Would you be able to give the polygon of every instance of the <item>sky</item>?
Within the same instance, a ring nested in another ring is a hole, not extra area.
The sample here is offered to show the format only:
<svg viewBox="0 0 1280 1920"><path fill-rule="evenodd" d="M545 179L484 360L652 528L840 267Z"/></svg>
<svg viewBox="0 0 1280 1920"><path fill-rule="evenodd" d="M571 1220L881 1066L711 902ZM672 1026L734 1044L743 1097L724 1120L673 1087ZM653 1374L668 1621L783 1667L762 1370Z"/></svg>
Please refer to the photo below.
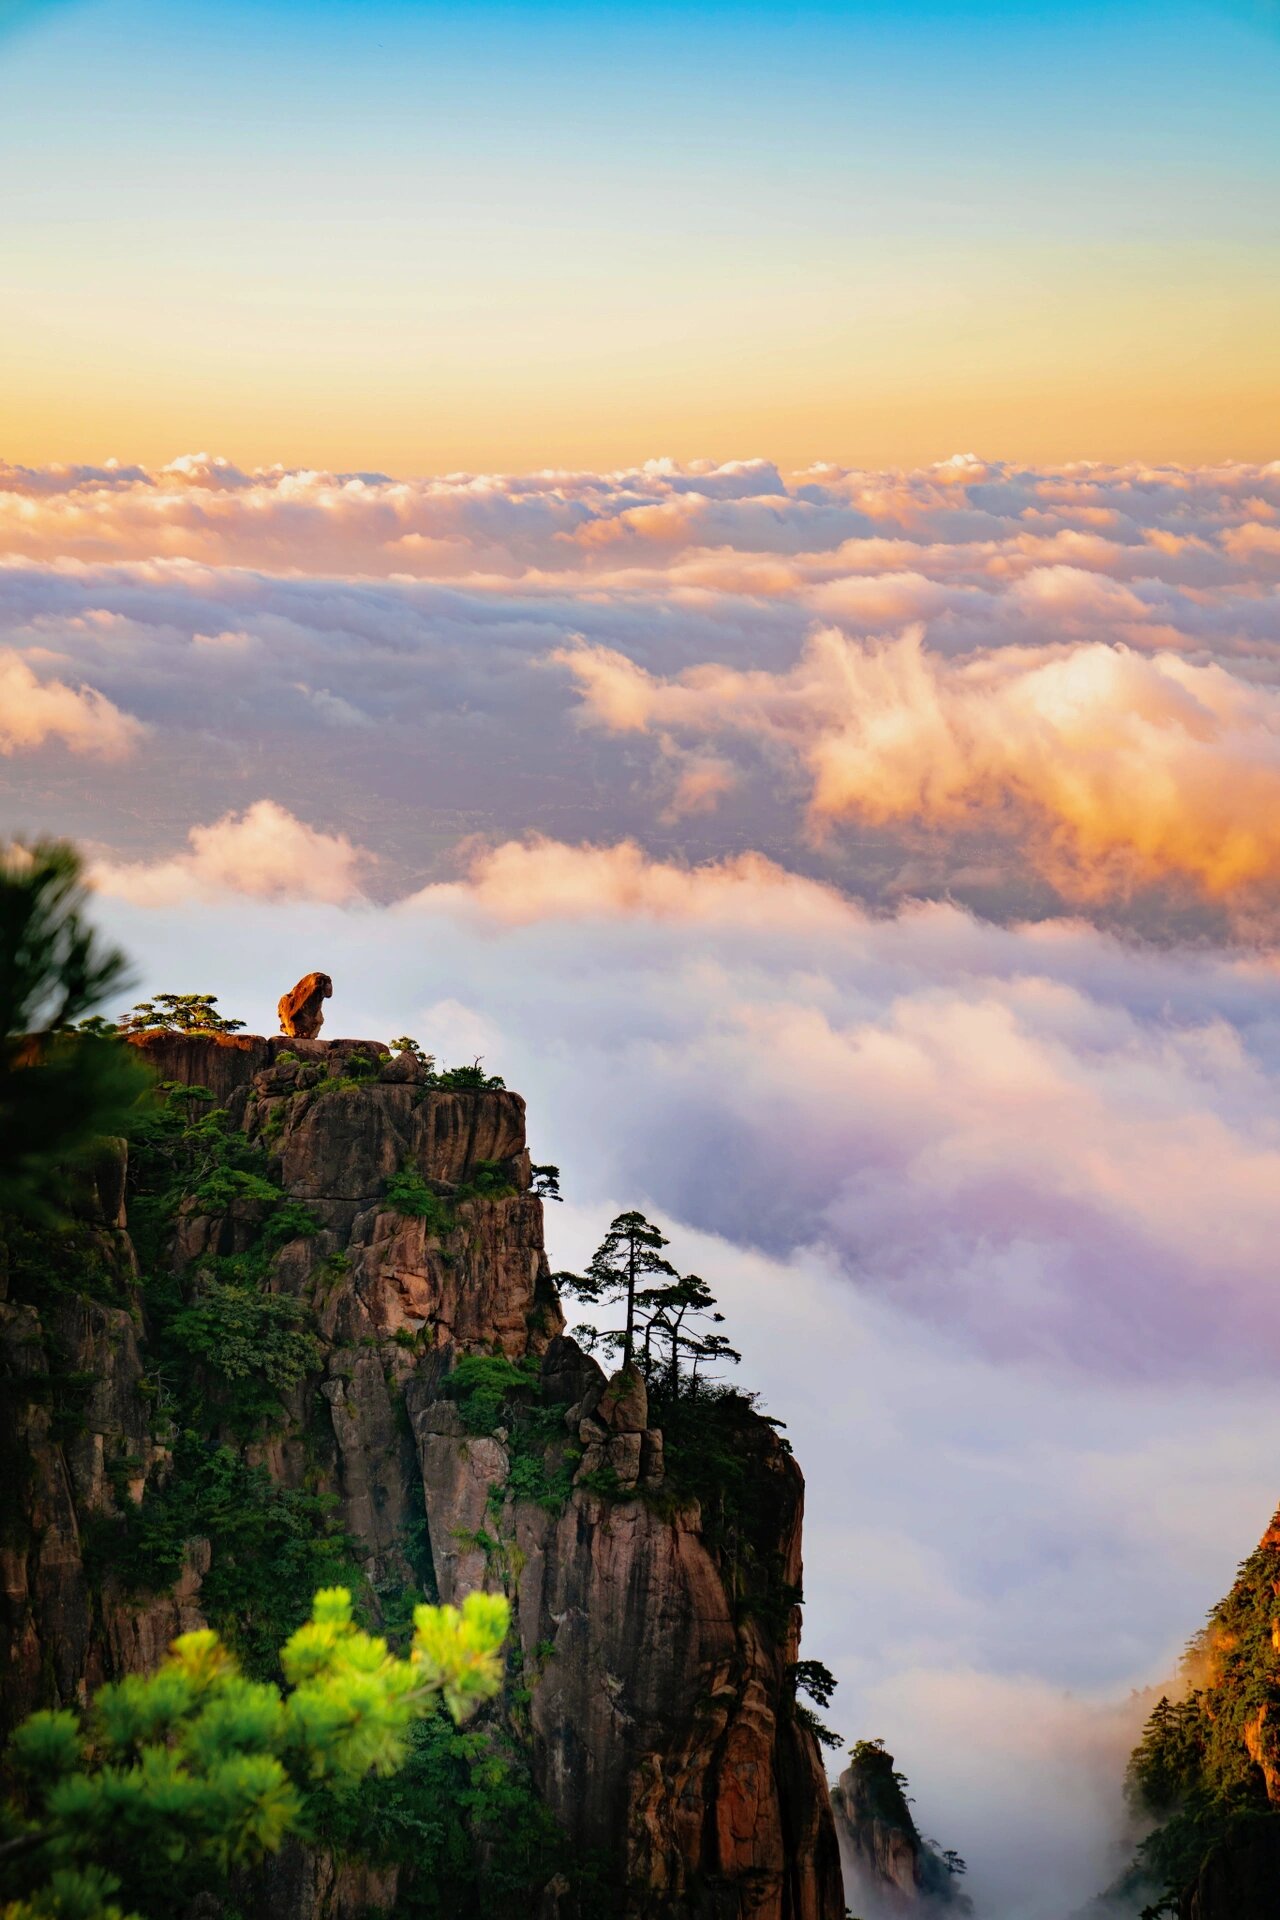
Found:
<svg viewBox="0 0 1280 1920"><path fill-rule="evenodd" d="M792 467L822 458L874 466L924 463L969 447L1019 460L1266 458L1276 426L1279 19L1266 4L820 4L379 4L150 0L0 6L0 330L7 457L26 461L147 459L210 446L240 462L416 472L618 464L764 450Z"/></svg>
<svg viewBox="0 0 1280 1920"><path fill-rule="evenodd" d="M330 1034L415 1036L450 1064L480 1056L528 1099L534 1156L561 1165L567 1201L548 1221L554 1266L584 1261L612 1212L640 1204L720 1294L748 1384L787 1427L808 1478L805 1651L840 1677L830 1716L843 1738L884 1737L909 1775L923 1826L966 1857L980 1920L1065 1920L1124 1863L1119 1774L1144 1708L1280 1500L1280 1293L1280 443L1275 8L968 6L140 5L128 0L0 4L0 834L69 834L86 852L98 921L135 956L138 992L210 991L256 1031L303 971L331 973Z"/></svg>

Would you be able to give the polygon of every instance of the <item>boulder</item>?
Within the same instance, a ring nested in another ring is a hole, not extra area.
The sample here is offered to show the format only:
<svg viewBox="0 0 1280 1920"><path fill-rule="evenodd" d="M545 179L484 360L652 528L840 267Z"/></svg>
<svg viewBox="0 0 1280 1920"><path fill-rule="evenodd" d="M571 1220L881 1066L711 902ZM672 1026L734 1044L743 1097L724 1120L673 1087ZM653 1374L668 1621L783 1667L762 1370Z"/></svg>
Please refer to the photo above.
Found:
<svg viewBox="0 0 1280 1920"><path fill-rule="evenodd" d="M288 1036L317 1037L324 1020L323 1001L332 996L332 981L326 973L312 972L302 977L292 989L281 998L278 1004L278 1013L282 1033Z"/></svg>

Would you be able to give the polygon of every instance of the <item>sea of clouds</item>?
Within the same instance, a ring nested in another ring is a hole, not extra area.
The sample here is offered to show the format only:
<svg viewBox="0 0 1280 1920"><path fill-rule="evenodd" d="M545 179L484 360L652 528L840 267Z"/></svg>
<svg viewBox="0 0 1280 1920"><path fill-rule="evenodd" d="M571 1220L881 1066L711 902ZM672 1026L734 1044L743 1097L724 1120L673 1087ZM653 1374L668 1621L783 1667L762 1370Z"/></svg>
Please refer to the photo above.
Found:
<svg viewBox="0 0 1280 1920"><path fill-rule="evenodd" d="M562 1165L569 1202L549 1222L555 1264L583 1260L612 1209L640 1203L667 1223L678 1259L718 1287L750 1382L788 1426L809 1481L806 1649L841 1677L832 1718L845 1737L884 1736L911 1777L922 1825L969 1858L971 1887L986 1920L1064 1920L1123 1860L1118 1774L1143 1705L1279 1498L1280 978L1273 947L1280 838L1280 468L1018 470L961 459L915 474L779 473L767 464L419 481L236 469L200 456L164 469L0 470L0 799L7 828L75 833L92 852L99 915L140 960L140 990L208 988L258 1030L284 986L313 966L334 974L333 1032L410 1033L450 1061L481 1055L529 1098L534 1154Z"/></svg>
<svg viewBox="0 0 1280 1920"><path fill-rule="evenodd" d="M383 858L383 893L432 877L458 837L539 831L568 841L624 835L696 859L754 847L875 901L950 896L1003 920L1078 906L1155 932L1272 930L1280 841L1280 464L1202 470L1078 467L1043 474L957 459L917 473L873 474L823 468L785 478L764 461L680 470L663 461L626 474L457 475L423 481L237 468L199 455L163 469L0 469L0 747L11 753L63 742L80 761L54 774L71 814L141 853L175 823L167 795L185 778L194 823L271 796L320 827L345 829Z"/></svg>

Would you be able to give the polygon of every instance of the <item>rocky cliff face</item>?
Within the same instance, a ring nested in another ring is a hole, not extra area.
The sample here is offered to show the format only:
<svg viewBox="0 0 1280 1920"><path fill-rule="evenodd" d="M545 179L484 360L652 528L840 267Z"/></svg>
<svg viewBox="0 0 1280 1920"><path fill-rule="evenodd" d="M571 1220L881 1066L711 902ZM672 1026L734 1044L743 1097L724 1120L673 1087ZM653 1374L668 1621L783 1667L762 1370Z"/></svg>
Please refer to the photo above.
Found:
<svg viewBox="0 0 1280 1920"><path fill-rule="evenodd" d="M946 1910L958 1916L972 1912L971 1902L959 1891L958 1874L964 1869L953 1854L949 1860L921 1837L910 1810L903 1776L896 1771L894 1759L879 1742L863 1742L858 1744L831 1795L848 1898L864 1920L893 1920L894 1916L922 1915Z"/></svg>
<svg viewBox="0 0 1280 1920"><path fill-rule="evenodd" d="M105 1678L154 1664L174 1633L210 1620L260 1662L314 1585L349 1570L390 1628L418 1596L453 1600L478 1584L505 1588L515 1608L510 1687L493 1727L566 1838L564 1865L509 1909L568 1917L587 1910L575 1863L591 1860L599 1912L754 1920L835 1920L845 1911L827 1790L814 1739L793 1715L804 1482L783 1443L743 1400L724 1404L707 1445L663 1429L637 1376L611 1381L566 1337L543 1246L542 1202L531 1192L522 1100L499 1086L438 1084L417 1061L363 1042L155 1034L138 1042L174 1094L145 1143L105 1156L63 1235L5 1229L0 1341L7 1384L1 1430L3 1711L9 1723L37 1705L78 1702ZM445 1909L414 1904L412 1850L356 1867L337 1845L277 1862L268 1888L244 1897L289 1920ZM497 1840L476 1840L481 1880Z"/></svg>

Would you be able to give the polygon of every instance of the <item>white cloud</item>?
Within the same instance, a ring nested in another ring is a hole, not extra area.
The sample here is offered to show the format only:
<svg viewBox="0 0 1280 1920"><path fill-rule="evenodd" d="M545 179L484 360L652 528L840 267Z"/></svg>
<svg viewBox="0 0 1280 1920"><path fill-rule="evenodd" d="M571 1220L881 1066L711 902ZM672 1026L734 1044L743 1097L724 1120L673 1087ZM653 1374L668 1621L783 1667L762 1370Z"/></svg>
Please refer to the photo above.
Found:
<svg viewBox="0 0 1280 1920"><path fill-rule="evenodd" d="M0 755L39 748L50 740L59 741L72 752L108 760L123 759L132 753L145 732L139 721L119 709L101 693L88 686L72 687L57 679L40 680L25 659L15 652L0 651Z"/></svg>
<svg viewBox="0 0 1280 1920"><path fill-rule="evenodd" d="M152 863L115 864L100 861L91 872L97 890L148 907L219 895L239 895L266 899L349 903L363 898L358 869L371 857L342 834L327 834L303 823L274 801L263 799L246 808L242 815L228 814L210 825L193 827L188 834L189 851Z"/></svg>
<svg viewBox="0 0 1280 1920"><path fill-rule="evenodd" d="M1280 877L1280 691L1241 682L1219 666L1094 642L1076 647L1000 648L954 661L928 650L918 627L894 641L862 643L829 628L814 633L796 665L779 671L697 666L671 678L656 677L616 650L579 644L554 655L578 680L588 717L607 730L750 738L791 752L810 778L810 819L819 830L843 820L902 825L941 835L979 829L1019 840L1031 861L1068 898L1099 899L1166 880L1189 883L1211 898L1253 897ZM1078 593L1075 570L1057 569L1040 587L1052 599ZM1124 591L1104 582L1104 602Z"/></svg>

